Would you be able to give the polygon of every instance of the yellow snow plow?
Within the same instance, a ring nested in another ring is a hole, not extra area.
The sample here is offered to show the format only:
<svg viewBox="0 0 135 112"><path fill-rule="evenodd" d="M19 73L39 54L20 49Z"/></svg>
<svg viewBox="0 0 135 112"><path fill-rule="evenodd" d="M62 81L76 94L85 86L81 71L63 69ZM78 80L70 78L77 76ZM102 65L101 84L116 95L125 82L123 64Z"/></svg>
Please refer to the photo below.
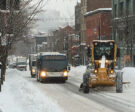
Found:
<svg viewBox="0 0 135 112"><path fill-rule="evenodd" d="M83 76L83 82L80 86L80 88L82 88L84 93L89 93L90 88L91 88L99 86L116 86L116 92L121 93L123 90L123 76L122 72L116 72L115 70L117 54L117 47L115 41L111 40L94 40L92 43L91 49L89 56L90 56L91 64L90 66L87 66L87 69Z"/></svg>

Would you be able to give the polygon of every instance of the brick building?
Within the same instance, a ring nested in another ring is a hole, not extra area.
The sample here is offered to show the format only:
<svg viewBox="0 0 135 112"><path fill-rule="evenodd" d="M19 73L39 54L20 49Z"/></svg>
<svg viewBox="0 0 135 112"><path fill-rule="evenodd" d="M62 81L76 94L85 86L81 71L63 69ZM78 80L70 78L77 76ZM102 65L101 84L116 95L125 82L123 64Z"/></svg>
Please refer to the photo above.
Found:
<svg viewBox="0 0 135 112"><path fill-rule="evenodd" d="M80 23L81 21L80 26L80 52L81 64L86 64L87 58L86 60L87 56L85 55L86 53L85 47L86 45L86 38L85 40L86 36L86 26L88 25L86 25L84 16L87 12L95 10L99 8L111 8L111 0L81 0L81 12Z"/></svg>
<svg viewBox="0 0 135 112"><path fill-rule="evenodd" d="M85 34L86 36L85 41L86 39L86 44L88 45L94 40L100 39L102 40L106 40L111 39L111 8L100 8L98 9L97 9L93 11L88 12L85 14L86 30L86 34Z"/></svg>
<svg viewBox="0 0 135 112"><path fill-rule="evenodd" d="M76 57L80 56L79 55L79 36L75 34L69 34L68 37L68 55L69 63L73 65L77 64L76 61L79 63L79 59L78 61Z"/></svg>
<svg viewBox="0 0 135 112"><path fill-rule="evenodd" d="M74 28L70 26L65 26L67 27L61 28L57 29L59 30L53 31L53 35L55 40L55 45L57 45L53 47L55 47L54 50L58 52L67 53L68 47L67 48L68 44L68 35L70 34L74 34L75 33L75 29Z"/></svg>
<svg viewBox="0 0 135 112"><path fill-rule="evenodd" d="M87 0L87 12L90 11L92 11L99 8L110 8L111 6L111 0Z"/></svg>

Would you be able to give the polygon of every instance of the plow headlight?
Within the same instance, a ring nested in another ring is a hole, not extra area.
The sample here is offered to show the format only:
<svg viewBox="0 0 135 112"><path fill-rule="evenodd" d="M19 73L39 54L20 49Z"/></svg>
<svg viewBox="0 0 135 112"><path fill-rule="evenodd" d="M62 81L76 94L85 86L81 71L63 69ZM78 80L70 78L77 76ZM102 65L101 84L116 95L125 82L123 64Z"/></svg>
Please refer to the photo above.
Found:
<svg viewBox="0 0 135 112"><path fill-rule="evenodd" d="M47 74L46 71L41 71L40 76L42 77L46 77Z"/></svg>
<svg viewBox="0 0 135 112"><path fill-rule="evenodd" d="M68 72L66 71L65 70L63 74L65 78L66 77L68 76Z"/></svg>
<svg viewBox="0 0 135 112"><path fill-rule="evenodd" d="M112 74L115 72L112 70L109 72Z"/></svg>
<svg viewBox="0 0 135 112"><path fill-rule="evenodd" d="M109 63L109 61L107 60L104 62Z"/></svg>
<svg viewBox="0 0 135 112"><path fill-rule="evenodd" d="M95 70L94 69L94 73L97 73L99 71Z"/></svg>

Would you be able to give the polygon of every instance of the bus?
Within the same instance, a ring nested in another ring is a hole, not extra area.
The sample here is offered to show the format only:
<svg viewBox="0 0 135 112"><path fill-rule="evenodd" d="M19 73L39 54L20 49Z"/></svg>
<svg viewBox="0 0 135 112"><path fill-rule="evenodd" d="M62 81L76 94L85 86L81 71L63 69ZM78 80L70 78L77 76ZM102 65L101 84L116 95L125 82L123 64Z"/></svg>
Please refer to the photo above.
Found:
<svg viewBox="0 0 135 112"><path fill-rule="evenodd" d="M45 53L41 52L43 53L38 54L37 61L37 72L36 77L37 75L37 81L43 82L49 79L53 78L57 79L61 79L64 83L68 78L68 73L70 69L70 66L68 64L68 59L66 55L67 54L63 54L58 52L43 52Z"/></svg>

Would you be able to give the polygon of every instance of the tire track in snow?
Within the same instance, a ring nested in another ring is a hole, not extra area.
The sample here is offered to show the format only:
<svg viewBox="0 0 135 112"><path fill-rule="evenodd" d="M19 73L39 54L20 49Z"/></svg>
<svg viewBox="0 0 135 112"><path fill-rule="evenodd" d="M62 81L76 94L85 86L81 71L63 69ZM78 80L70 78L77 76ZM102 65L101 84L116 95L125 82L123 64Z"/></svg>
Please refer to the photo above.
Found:
<svg viewBox="0 0 135 112"><path fill-rule="evenodd" d="M93 93L85 94L81 92L79 92L79 87L73 84L74 83L67 82L66 84L62 85L60 85L72 92L76 94L84 97L89 99L90 100L91 100L97 103L113 110L117 112L134 112L134 110L135 108L133 108L131 109L132 106L130 104L130 106L126 104L124 104L118 101L116 102L117 101L112 99L110 100L109 98L101 96L101 95Z"/></svg>

